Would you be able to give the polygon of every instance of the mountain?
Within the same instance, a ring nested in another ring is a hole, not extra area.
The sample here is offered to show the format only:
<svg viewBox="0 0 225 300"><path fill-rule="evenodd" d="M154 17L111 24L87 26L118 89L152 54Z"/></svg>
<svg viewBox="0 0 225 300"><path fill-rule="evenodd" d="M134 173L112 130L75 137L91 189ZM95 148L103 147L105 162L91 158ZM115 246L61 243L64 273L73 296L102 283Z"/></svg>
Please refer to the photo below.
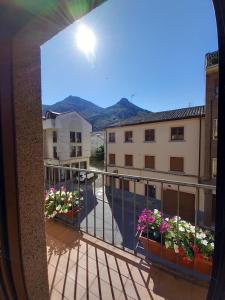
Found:
<svg viewBox="0 0 225 300"><path fill-rule="evenodd" d="M125 98L122 98L121 100L114 105L109 107L105 108L103 112L99 115L94 116L90 118L90 122L91 122L93 126L93 130L98 130L104 128L113 124L129 118L132 117L149 113L149 111L143 109L137 106L130 102Z"/></svg>
<svg viewBox="0 0 225 300"><path fill-rule="evenodd" d="M73 96L69 96L63 100L52 105L42 105L43 115L47 110L51 110L57 112L61 112L76 111L85 117L92 125L94 130L100 130L115 123L125 120L131 117L141 116L150 113L150 112L139 107L135 105L129 101L125 98L123 98L115 104L109 107L105 108L100 107L96 105L91 102L78 97Z"/></svg>
<svg viewBox="0 0 225 300"><path fill-rule="evenodd" d="M52 105L42 105L42 110L44 115L47 110L50 110L56 112L63 112L76 111L81 114L86 118L88 119L91 117L101 113L104 109L98 106L91 102L76 96L68 96L67 98Z"/></svg>

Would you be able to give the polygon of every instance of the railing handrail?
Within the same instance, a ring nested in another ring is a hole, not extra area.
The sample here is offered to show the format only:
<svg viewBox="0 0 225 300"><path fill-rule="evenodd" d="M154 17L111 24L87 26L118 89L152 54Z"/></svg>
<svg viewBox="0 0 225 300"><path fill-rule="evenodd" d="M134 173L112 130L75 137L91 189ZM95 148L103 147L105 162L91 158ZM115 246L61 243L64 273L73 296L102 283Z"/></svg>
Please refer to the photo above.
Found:
<svg viewBox="0 0 225 300"><path fill-rule="evenodd" d="M115 173L97 170L91 170L83 169L72 167L67 167L60 165L55 165L44 163L44 166L58 169L62 169L72 171L84 172L88 173L92 172L93 173L100 174L117 178L120 177L124 177L128 179L135 180L139 181L142 180L149 182L158 182L168 184L172 184L182 186L192 187L216 191L216 186L212 185L210 185L195 183L184 182L171 180L163 179L148 177L144 177L133 175L123 174L119 173Z"/></svg>

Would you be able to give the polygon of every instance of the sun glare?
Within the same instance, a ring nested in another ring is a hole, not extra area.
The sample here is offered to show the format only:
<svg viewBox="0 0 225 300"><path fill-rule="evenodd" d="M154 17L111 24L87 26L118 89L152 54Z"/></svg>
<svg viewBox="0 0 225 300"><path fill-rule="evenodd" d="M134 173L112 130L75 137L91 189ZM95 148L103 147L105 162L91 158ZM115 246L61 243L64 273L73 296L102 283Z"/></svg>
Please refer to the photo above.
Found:
<svg viewBox="0 0 225 300"><path fill-rule="evenodd" d="M92 55L92 57L95 53L96 43L96 38L95 34L87 25L81 24L80 24L77 29L76 34L76 42L77 46L81 51L85 53L86 56Z"/></svg>

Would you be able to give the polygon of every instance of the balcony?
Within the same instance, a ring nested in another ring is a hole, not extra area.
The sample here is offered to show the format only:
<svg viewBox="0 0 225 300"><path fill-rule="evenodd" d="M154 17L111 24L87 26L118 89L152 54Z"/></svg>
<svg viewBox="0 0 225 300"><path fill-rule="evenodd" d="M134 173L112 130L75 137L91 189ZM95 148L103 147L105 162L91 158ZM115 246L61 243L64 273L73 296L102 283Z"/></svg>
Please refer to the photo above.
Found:
<svg viewBox="0 0 225 300"><path fill-rule="evenodd" d="M61 299L137 299L199 299L197 300L205 299L207 294L207 288L186 280L173 274L167 270L163 270L159 267L148 262L144 259L123 251L85 233L76 231L56 221L46 221L47 248L48 266L50 299L54 300Z"/></svg>
<svg viewBox="0 0 225 300"><path fill-rule="evenodd" d="M46 190L53 187L58 191L62 185L66 192L79 191L78 201L80 209L79 213L74 213L68 217L58 215L54 218L46 221L49 282L52 299L89 299L106 299L149 299L205 299L210 276L196 272L193 268L187 269L178 264L178 260L174 263L168 262L163 256L157 256L151 252L147 253L139 239L139 234L137 230L138 217L143 208L159 209L163 212L163 196L161 200L148 196L142 196L135 193L137 183L143 181L148 185L159 182L163 190L165 185L172 184L177 187L177 213L182 215L182 187L196 189L194 217L190 221L193 226L213 231L213 226L204 224L204 220L200 211L202 191L207 190L213 191L216 187L189 183L173 182L150 178L138 178L134 176L124 175L99 171L94 171L95 175L91 180L86 179L84 182L80 182L79 172L89 172L81 169L52 166L48 166L48 173L45 178ZM126 192L124 183L128 179L134 186L134 193ZM58 181L57 172L68 174L63 182ZM116 179L121 183L117 189ZM169 216L168 212L164 213Z"/></svg>

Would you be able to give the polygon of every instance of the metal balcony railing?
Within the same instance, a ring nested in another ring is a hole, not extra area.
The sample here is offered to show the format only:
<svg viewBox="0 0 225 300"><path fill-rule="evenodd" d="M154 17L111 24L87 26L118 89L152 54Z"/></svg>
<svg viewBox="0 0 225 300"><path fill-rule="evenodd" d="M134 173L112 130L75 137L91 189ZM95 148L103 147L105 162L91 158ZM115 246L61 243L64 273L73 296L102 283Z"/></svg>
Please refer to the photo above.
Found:
<svg viewBox="0 0 225 300"><path fill-rule="evenodd" d="M182 271L177 263L171 264L161 257L159 258L154 255L147 253L139 239L141 232L138 228L138 218L144 209L151 210L157 209L163 216L168 218L176 216L178 232L182 229L178 225L182 220L186 221L194 230L193 235L196 239L197 229L206 230L213 234L214 229L213 220L210 215L214 206L214 197L208 197L214 195L217 187L208 185L151 178L97 171L49 165L45 165L45 192L54 187L55 194L63 186L66 192L78 191L79 210L75 210L70 218L63 217L60 219L72 226L77 230L83 231L112 245L129 252L142 256L147 256L155 262L178 271ZM141 185L145 185L145 195L139 194ZM158 192L157 195L153 195L152 190L153 185ZM131 192L127 190L127 184L128 180ZM189 275L194 275L193 270L189 270ZM163 243L162 237L159 243Z"/></svg>

